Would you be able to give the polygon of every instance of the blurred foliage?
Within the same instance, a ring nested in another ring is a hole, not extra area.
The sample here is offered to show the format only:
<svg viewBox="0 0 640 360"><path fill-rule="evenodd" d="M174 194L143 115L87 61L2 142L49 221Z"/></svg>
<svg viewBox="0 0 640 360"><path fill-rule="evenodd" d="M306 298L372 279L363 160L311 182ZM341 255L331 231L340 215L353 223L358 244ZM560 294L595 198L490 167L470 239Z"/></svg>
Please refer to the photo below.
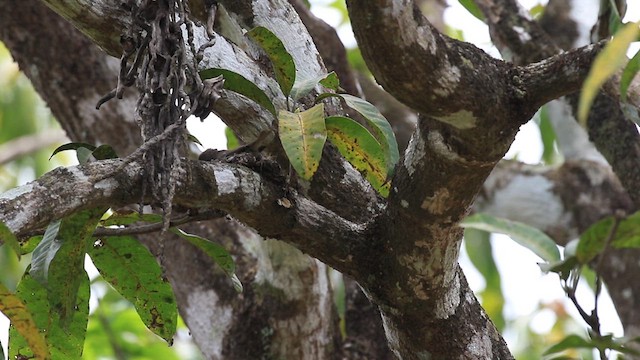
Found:
<svg viewBox="0 0 640 360"><path fill-rule="evenodd" d="M19 137L48 131L59 127L46 105L35 91L26 76L19 71L18 65L14 63L7 49L0 42L0 145ZM0 164L0 192L40 176L52 168L64 164L59 161L49 162L48 158L54 147L52 147L29 154L7 164Z"/></svg>
<svg viewBox="0 0 640 360"><path fill-rule="evenodd" d="M188 332L183 322L179 322L179 330L172 347L168 347L165 341L151 332L140 319L134 307L100 278L93 281L92 287L92 295L101 295L97 300L99 304L90 315L89 320L86 339L84 346L83 359L117 359L139 360L148 359L179 360L199 360L201 356L193 344L189 341Z"/></svg>
<svg viewBox="0 0 640 360"><path fill-rule="evenodd" d="M95 280L92 285L93 306L90 314L83 359L183 359L198 360L202 358L198 350L192 342L184 323L180 322L178 331L172 347L168 347L167 343L147 329L132 305L124 299L102 280ZM20 137L60 129L47 106L34 89L29 80L19 69L18 65L14 63L7 49L0 42L0 146ZM53 145L0 165L0 193L19 185L35 179L53 168L75 162L73 154L60 154L49 161L49 158L57 146ZM19 260L14 252L6 246L0 245L0 282L14 292L31 259L31 254L26 254ZM0 330L0 344L5 345L6 327ZM101 294L99 306L95 306L97 294ZM4 358L0 349L0 360Z"/></svg>

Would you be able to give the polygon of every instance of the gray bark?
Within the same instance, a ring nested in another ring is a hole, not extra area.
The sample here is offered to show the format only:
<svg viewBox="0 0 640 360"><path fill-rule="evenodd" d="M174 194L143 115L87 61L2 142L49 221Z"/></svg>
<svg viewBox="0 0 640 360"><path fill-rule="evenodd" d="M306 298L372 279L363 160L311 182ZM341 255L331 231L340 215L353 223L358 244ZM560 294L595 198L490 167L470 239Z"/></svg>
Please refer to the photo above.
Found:
<svg viewBox="0 0 640 360"><path fill-rule="evenodd" d="M383 199L330 147L326 147L319 171L307 188L283 182L281 174L246 165L184 161L174 203L188 209L222 209L264 237L281 239L356 280L380 311L390 350L401 359L511 359L508 348L469 288L457 262L462 231L456 224L467 214L483 184L509 146L518 130L544 102L578 90L602 44L590 46L521 67L494 59L471 45L443 37L410 1L382 1L349 0L348 4L354 30L365 58L378 82L392 95L420 114L412 139L394 173L390 198ZM278 298L275 308L310 298L287 324L279 316L261 321L248 301L234 308L223 290L198 277L186 286L175 284L186 277L177 266L171 275L188 325L206 333L194 336L209 358L234 357L227 352L244 333L233 323L244 314L271 329L282 328L281 332L268 333L269 350L283 357L325 358L337 355L324 265L278 243L257 241L255 234L233 223L229 241L249 270L244 276L257 290L264 278L286 270L290 272L268 283L280 290L302 287L293 297ZM53 171L34 182L0 196L0 219L19 235L44 227L50 220L95 205L122 206L140 201L141 166L133 161L117 174L121 159ZM274 30L293 55L300 74L315 75L325 70L311 37L289 3L283 0L219 1L239 29L262 25ZM119 53L118 37L127 20L117 3L106 1L49 1L45 2L113 56ZM241 37L230 43L222 32L216 35L216 45L208 50L200 67L225 67L237 71L264 89L278 107L285 101L267 67L258 61L257 50ZM238 95L224 93L215 110L244 141L250 141L273 124L273 116ZM210 321L227 319L215 345L207 342L207 326L197 322L199 313ZM276 141L266 151L273 156L273 169L286 168ZM11 49L20 55L20 45L29 41L5 30L2 37L18 44ZM286 266L272 255L275 248L286 252L295 262ZM88 92L78 99L91 100L91 83L77 84ZM56 94L56 89L34 81L41 92ZM78 100L66 104L79 119ZM65 106L61 92L47 100ZM336 115L340 110L338 103L330 103L327 112ZM249 244L262 244L259 251L246 253ZM196 40L204 42L203 28L196 28ZM31 76L45 83L47 78L33 70ZM78 121L78 132L92 124ZM3 0L0 10L16 6ZM23 68L29 64L26 50L22 58ZM54 208L50 193L61 200ZM70 137L84 138L81 131L74 136L69 124ZM304 344L301 339L315 339L311 345ZM121 114L133 114L129 105ZM28 32L16 24L15 29L24 34ZM269 299L249 296L252 301ZM293 206L282 206L284 198ZM292 344L286 341L295 334Z"/></svg>

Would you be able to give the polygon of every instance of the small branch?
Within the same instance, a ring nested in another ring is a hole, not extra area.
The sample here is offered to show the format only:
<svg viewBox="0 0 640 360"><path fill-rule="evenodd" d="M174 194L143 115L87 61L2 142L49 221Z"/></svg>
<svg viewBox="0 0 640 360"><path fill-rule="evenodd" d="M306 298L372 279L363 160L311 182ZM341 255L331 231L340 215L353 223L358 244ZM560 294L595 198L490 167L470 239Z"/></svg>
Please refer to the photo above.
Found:
<svg viewBox="0 0 640 360"><path fill-rule="evenodd" d="M522 88L526 95L526 102L537 108L552 100L579 90L588 74L594 59L606 44L606 40L601 42L550 57L539 62L524 66L518 68L520 80L522 81Z"/></svg>
<svg viewBox="0 0 640 360"><path fill-rule="evenodd" d="M61 130L53 130L46 132L42 132L35 134L26 135L12 140L4 144L0 145L0 165L7 163L21 157L50 146L68 141L66 134Z"/></svg>
<svg viewBox="0 0 640 360"><path fill-rule="evenodd" d="M121 228L104 227L100 227L96 229L93 235L95 237L114 236L137 235L163 231L163 223L161 222L156 223L134 226L129 226ZM173 227L193 222L220 218L227 214L218 210L210 210L208 211L204 211L192 216L186 214L169 221L169 227Z"/></svg>

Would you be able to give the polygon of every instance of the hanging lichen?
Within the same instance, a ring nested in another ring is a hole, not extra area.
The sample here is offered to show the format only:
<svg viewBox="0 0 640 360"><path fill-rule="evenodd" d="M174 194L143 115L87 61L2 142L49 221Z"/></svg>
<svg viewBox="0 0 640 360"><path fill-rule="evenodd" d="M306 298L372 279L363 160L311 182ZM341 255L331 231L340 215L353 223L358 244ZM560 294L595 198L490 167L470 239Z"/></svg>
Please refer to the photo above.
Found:
<svg viewBox="0 0 640 360"><path fill-rule="evenodd" d="M154 201L162 205L164 229L168 228L171 216L176 176L181 160L186 154L186 119L192 115L204 118L209 114L214 103L220 97L219 92L224 80L219 77L202 82L197 71L197 64L205 47L213 45L213 40L201 46L197 51L194 42L194 23L190 15L187 0L144 0L140 2L130 0L122 5L131 12L131 24L121 38L123 52L117 87L98 102L98 106L114 97L121 98L125 88L135 85L140 94L137 104L137 121L140 127L144 143L138 150L129 156L125 162L141 161L145 170L144 193L150 194ZM209 28L215 16L215 8L212 3L209 12ZM211 38L213 33L207 32Z"/></svg>

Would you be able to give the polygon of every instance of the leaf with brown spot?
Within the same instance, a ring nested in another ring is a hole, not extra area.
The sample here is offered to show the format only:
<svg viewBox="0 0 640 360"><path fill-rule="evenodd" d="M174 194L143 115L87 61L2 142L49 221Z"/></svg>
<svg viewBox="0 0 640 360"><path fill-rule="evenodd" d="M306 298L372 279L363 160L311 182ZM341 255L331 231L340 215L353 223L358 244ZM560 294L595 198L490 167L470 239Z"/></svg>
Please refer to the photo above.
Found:
<svg viewBox="0 0 640 360"><path fill-rule="evenodd" d="M102 275L121 295L132 303L141 319L150 330L170 343L176 331L177 319L177 307L175 297L169 283L162 275L162 271L155 258L145 247L134 238L129 236L110 237L103 240L101 246L94 246L89 253L95 265Z"/></svg>

